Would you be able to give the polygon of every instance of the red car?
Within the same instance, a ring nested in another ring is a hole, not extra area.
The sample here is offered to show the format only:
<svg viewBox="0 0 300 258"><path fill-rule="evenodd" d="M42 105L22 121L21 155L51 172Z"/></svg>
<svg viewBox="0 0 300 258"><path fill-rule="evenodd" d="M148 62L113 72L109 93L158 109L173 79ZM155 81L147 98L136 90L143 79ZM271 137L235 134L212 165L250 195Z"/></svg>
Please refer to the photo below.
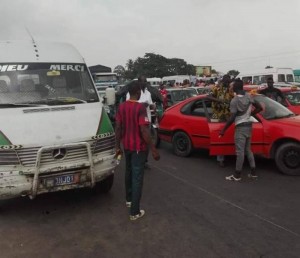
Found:
<svg viewBox="0 0 300 258"><path fill-rule="evenodd" d="M283 103L283 105L296 114L300 115L300 89L296 87L280 87L282 88L277 88L281 90L285 97L285 103Z"/></svg>
<svg viewBox="0 0 300 258"><path fill-rule="evenodd" d="M285 100L282 104L288 108L290 110L296 114L300 115L300 90L298 87L294 87L293 86L289 87L275 87L277 88L284 94L286 99ZM259 91L267 87L266 85L260 86L262 85L245 85L244 88L245 91L252 93L259 93Z"/></svg>
<svg viewBox="0 0 300 258"><path fill-rule="evenodd" d="M193 149L203 148L208 149L211 155L235 155L234 136L234 125L230 126L223 138L219 138L219 133L225 124L211 119L212 115L211 100L207 99L207 95L201 95L186 100L175 105L166 110L159 124L159 136L161 140L172 143L175 154L179 156L189 156ZM282 105L262 95L252 95L263 107L263 111L254 117L252 143L252 149L254 153L269 158L274 159L279 170L283 173L290 175L300 175L300 116L296 115Z"/></svg>

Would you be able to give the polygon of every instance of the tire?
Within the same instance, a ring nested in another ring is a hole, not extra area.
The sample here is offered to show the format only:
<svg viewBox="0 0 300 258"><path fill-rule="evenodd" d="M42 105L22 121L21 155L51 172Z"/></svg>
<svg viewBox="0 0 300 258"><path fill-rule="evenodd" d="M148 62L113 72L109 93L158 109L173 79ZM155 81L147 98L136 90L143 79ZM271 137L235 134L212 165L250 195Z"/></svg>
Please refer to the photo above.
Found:
<svg viewBox="0 0 300 258"><path fill-rule="evenodd" d="M176 155L182 157L186 157L190 155L192 151L193 147L192 148L192 143L189 137L185 132L180 131L178 132L177 132L173 135L172 140L173 150Z"/></svg>
<svg viewBox="0 0 300 258"><path fill-rule="evenodd" d="M292 142L287 143L283 144L276 150L275 158L275 161L278 168L282 173L289 175L299 175L300 177L300 144Z"/></svg>
<svg viewBox="0 0 300 258"><path fill-rule="evenodd" d="M101 193L108 193L111 189L113 185L114 178L114 174L109 175L108 177L101 181L96 184L95 189L98 194L98 192Z"/></svg>
<svg viewBox="0 0 300 258"><path fill-rule="evenodd" d="M150 133L151 134L151 138L152 142L155 147L158 147L160 143L160 139L158 135L158 129L153 127L154 126L151 126Z"/></svg>

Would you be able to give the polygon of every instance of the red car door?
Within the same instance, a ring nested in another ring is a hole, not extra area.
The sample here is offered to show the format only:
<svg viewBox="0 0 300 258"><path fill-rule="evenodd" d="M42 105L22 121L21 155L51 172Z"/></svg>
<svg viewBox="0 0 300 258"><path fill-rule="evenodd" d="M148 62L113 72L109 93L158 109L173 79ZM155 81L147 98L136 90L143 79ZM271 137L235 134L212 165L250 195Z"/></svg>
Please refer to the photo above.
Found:
<svg viewBox="0 0 300 258"><path fill-rule="evenodd" d="M210 145L209 149L210 151L210 155L235 155L234 134L234 124L229 127L223 137L219 138L219 133L225 125L225 123L215 122L209 122L210 138ZM256 120L253 124L252 137L252 143L251 145L253 153L258 154L263 154L264 141L263 132L263 124Z"/></svg>
<svg viewBox="0 0 300 258"><path fill-rule="evenodd" d="M188 132L194 147L197 148L203 148L207 149L209 147L210 141L210 133L208 125L208 121L206 111L203 104L203 100L201 99L194 102L189 103L184 107L183 107L181 111L183 115L183 121L186 132Z"/></svg>

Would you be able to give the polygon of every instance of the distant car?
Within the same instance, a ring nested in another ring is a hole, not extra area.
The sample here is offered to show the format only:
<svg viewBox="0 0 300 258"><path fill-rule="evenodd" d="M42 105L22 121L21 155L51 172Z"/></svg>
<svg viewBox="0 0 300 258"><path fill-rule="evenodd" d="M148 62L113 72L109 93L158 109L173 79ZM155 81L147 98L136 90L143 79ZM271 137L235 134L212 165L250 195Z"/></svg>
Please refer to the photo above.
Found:
<svg viewBox="0 0 300 258"><path fill-rule="evenodd" d="M300 115L300 89L296 86L288 86L290 87L285 86L283 87L275 87L278 88L285 96L285 101L282 101L281 104L285 106L290 110L295 113L295 114ZM264 89L268 86L256 85L245 85L244 88L245 91L255 94L260 92L260 90Z"/></svg>
<svg viewBox="0 0 300 258"><path fill-rule="evenodd" d="M219 138L219 133L226 123L212 120L212 110L211 105L212 101L207 98L205 94L185 100L166 110L159 124L159 136L161 140L172 143L174 152L177 156L189 156L193 149L203 148L208 149L211 155L235 155L234 134L234 125L230 126L223 138ZM300 136L299 132L300 124L300 116L296 115L282 105L262 95L257 94L252 96L263 106L263 111L253 118L253 126L252 149L254 153L264 157L274 159L279 170L283 173L290 175L300 175Z"/></svg>
<svg viewBox="0 0 300 258"><path fill-rule="evenodd" d="M190 90L193 94L194 95L196 95L207 94L212 90L208 87L190 87L186 89Z"/></svg>
<svg viewBox="0 0 300 258"><path fill-rule="evenodd" d="M194 96L193 92L192 92L186 88L167 88L167 107L170 107L182 101Z"/></svg>
<svg viewBox="0 0 300 258"><path fill-rule="evenodd" d="M296 87L286 87L282 88L279 88L283 93L285 97L285 103L283 103L287 108L293 112L298 115L300 115L300 89Z"/></svg>

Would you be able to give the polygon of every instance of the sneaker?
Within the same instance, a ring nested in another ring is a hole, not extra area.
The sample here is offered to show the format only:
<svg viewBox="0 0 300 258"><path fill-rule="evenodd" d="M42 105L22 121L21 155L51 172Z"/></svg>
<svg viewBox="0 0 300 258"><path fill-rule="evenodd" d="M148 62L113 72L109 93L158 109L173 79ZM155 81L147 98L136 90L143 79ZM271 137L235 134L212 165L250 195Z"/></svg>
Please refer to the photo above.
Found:
<svg viewBox="0 0 300 258"><path fill-rule="evenodd" d="M234 181L240 181L241 179L241 177L236 177L235 175L231 175L224 178L227 180Z"/></svg>
<svg viewBox="0 0 300 258"><path fill-rule="evenodd" d="M131 206L131 202L127 202L126 200L126 207L130 208Z"/></svg>
<svg viewBox="0 0 300 258"><path fill-rule="evenodd" d="M136 215L130 215L130 220L133 221L138 219L144 216L145 215L145 211L144 210L140 210L140 213Z"/></svg>
<svg viewBox="0 0 300 258"><path fill-rule="evenodd" d="M248 178L255 179L259 178L258 177L255 173L249 173L248 176Z"/></svg>

